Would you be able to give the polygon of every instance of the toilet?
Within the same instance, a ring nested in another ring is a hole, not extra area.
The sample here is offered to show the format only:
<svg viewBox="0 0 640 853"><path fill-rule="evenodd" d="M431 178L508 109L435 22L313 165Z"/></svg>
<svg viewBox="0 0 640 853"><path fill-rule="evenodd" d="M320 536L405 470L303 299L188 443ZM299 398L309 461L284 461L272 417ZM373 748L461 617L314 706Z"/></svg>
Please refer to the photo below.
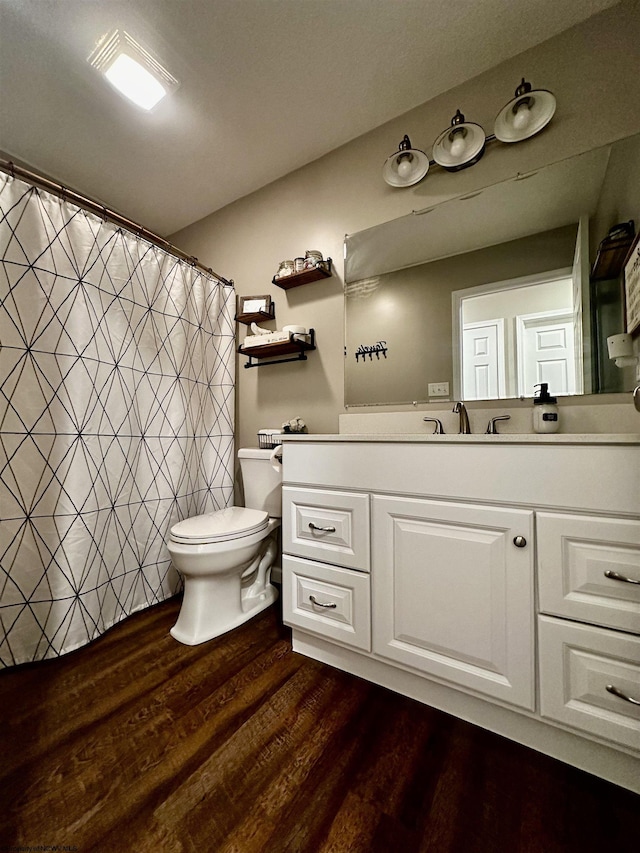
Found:
<svg viewBox="0 0 640 853"><path fill-rule="evenodd" d="M271 568L278 552L277 529L280 525L282 510L282 492L281 445L272 450L245 448L238 451L245 496L245 507L233 506L180 521L171 528L167 545L174 566L184 578L184 596L178 619L170 633L179 642L189 645L196 645L210 640L239 626L268 607L277 599L278 592L270 582Z"/></svg>

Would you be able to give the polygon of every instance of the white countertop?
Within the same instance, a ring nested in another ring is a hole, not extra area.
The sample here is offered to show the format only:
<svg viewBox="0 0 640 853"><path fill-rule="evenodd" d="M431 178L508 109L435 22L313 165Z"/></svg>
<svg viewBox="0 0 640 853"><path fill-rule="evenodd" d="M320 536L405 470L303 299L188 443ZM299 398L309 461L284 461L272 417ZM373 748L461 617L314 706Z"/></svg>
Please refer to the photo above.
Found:
<svg viewBox="0 0 640 853"><path fill-rule="evenodd" d="M480 434L465 435L457 434L383 434L367 433L365 434L284 434L278 437L285 442L293 441L350 442L440 443L485 444L527 444L542 445L577 444L640 445L640 434L630 433L610 434L606 433L568 434L559 433L553 434L500 434L496 435Z"/></svg>

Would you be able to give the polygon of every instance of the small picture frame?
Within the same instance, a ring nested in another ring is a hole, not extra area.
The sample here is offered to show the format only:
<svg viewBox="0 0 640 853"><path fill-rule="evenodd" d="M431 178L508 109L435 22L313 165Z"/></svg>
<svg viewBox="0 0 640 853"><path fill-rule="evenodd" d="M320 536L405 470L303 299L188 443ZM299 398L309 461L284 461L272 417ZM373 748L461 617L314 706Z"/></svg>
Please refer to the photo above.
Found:
<svg viewBox="0 0 640 853"><path fill-rule="evenodd" d="M640 326L640 233L635 238L624 263L624 283L626 315L626 330L628 334L633 334Z"/></svg>
<svg viewBox="0 0 640 853"><path fill-rule="evenodd" d="M236 319L246 322L257 322L262 319L274 319L274 308L270 295L265 295L245 296L237 295Z"/></svg>

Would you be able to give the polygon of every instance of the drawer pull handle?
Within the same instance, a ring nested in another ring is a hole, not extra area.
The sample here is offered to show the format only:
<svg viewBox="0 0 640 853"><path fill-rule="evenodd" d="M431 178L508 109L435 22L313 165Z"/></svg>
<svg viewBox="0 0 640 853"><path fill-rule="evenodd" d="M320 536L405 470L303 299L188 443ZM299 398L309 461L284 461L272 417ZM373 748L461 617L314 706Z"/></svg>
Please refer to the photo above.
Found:
<svg viewBox="0 0 640 853"><path fill-rule="evenodd" d="M640 700L635 699L632 697L627 695L616 687L612 685L606 685L606 690L610 693L617 697L622 699L636 706L640 706Z"/></svg>
<svg viewBox="0 0 640 853"><path fill-rule="evenodd" d="M335 603L322 603L318 601L313 595L309 595L309 600L315 605L327 609L335 609L338 605Z"/></svg>
<svg viewBox="0 0 640 853"><path fill-rule="evenodd" d="M632 584L640 585L640 580L636 580L611 570L606 570L604 573L607 578L615 580Z"/></svg>
<svg viewBox="0 0 640 853"><path fill-rule="evenodd" d="M525 537L518 535L513 540L515 546L519 548L523 548L525 547L527 543Z"/></svg>
<svg viewBox="0 0 640 853"><path fill-rule="evenodd" d="M329 533L333 533L337 530L335 527L331 526L324 527L315 525L314 523L310 522L308 526L313 531L325 532Z"/></svg>

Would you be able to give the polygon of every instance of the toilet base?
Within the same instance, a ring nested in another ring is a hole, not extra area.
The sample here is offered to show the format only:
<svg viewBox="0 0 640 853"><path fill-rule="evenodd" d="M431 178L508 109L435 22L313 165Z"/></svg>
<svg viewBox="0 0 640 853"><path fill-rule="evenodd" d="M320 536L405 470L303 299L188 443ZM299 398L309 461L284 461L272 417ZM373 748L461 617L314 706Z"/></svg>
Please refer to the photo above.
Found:
<svg viewBox="0 0 640 853"><path fill-rule="evenodd" d="M242 592L242 613L236 613L226 621L218 621L208 630L200 631L196 636L192 630L188 632L181 630L180 619L170 631L172 637L183 644L190 645L197 645L222 635L238 627L253 618L273 604L278 599L278 591L273 585L269 584L257 595L244 595L250 593L250 589Z"/></svg>

